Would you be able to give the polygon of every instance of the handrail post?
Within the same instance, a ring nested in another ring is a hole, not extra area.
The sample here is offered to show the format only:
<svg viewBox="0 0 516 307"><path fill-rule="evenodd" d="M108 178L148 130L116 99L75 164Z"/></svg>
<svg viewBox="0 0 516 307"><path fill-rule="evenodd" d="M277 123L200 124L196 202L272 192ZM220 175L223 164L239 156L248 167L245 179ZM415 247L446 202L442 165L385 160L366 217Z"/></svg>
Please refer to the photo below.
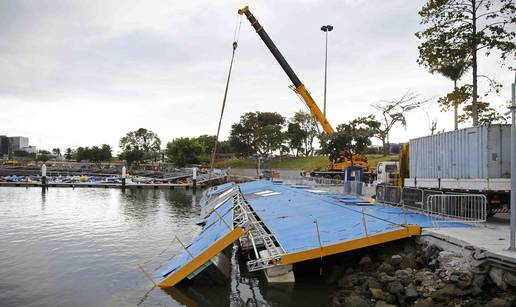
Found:
<svg viewBox="0 0 516 307"><path fill-rule="evenodd" d="M362 220L364 228L365 236L368 237L368 233L366 220L365 215L365 210L366 209L362 208Z"/></svg>

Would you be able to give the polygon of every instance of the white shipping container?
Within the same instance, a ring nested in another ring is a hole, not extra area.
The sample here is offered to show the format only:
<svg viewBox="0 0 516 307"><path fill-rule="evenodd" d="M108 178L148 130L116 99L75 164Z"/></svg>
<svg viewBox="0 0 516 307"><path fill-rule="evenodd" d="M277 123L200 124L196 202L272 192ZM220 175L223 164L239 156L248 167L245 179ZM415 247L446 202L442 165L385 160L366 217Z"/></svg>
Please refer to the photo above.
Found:
<svg viewBox="0 0 516 307"><path fill-rule="evenodd" d="M410 178L435 178L468 179L510 178L510 146L511 136L510 125L492 125L467 128L410 140L409 147Z"/></svg>

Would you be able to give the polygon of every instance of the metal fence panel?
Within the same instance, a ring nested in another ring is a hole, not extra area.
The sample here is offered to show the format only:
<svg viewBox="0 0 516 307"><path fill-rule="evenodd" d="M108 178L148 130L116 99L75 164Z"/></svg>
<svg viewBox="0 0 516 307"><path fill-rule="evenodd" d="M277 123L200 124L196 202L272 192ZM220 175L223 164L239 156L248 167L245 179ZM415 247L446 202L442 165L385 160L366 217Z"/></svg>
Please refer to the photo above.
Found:
<svg viewBox="0 0 516 307"><path fill-rule="evenodd" d="M401 199L402 191L401 187L395 186L385 186L385 193L384 202L390 204L399 204L401 203Z"/></svg>
<svg viewBox="0 0 516 307"><path fill-rule="evenodd" d="M405 206L416 209L422 209L423 205L423 196L424 192L423 189L417 188L408 187L404 187L402 191L402 199Z"/></svg>
<svg viewBox="0 0 516 307"><path fill-rule="evenodd" d="M385 186L383 185L377 185L376 188L376 200L380 202L383 202L385 199Z"/></svg>
<svg viewBox="0 0 516 307"><path fill-rule="evenodd" d="M487 199L485 195L477 194L443 194L439 195L433 194L435 195L428 195L426 203L426 210L428 215L432 218L432 222L437 224L443 217L445 221L454 220L471 223L476 223L485 222L487 217Z"/></svg>

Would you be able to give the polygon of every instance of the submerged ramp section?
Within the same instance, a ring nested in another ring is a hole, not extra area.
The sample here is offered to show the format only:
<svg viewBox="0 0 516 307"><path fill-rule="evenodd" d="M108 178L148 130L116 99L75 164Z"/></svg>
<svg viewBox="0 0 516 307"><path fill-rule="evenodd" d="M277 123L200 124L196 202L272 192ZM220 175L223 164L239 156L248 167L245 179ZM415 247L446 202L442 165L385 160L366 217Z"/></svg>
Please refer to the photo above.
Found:
<svg viewBox="0 0 516 307"><path fill-rule="evenodd" d="M211 207L211 211L207 215L205 221L205 225L197 238L192 242L184 247L185 251L176 256L169 262L162 266L152 274L157 286L165 288L174 286L186 278L191 279L204 269L213 264L212 259L244 234L244 230L239 226L233 227L233 197L217 197L215 203L211 202L204 204ZM229 186L222 190L229 190Z"/></svg>
<svg viewBox="0 0 516 307"><path fill-rule="evenodd" d="M426 215L410 211L406 212L400 208L393 208L378 204L371 204L361 198L337 195L323 191L308 189L301 186L290 186L268 181L259 181L241 184L240 189L243 197L267 229L273 236L283 251L279 263L270 264L261 268L271 267L278 264L285 265L330 255L419 235L422 227L432 227L431 221ZM460 223L449 223L443 222L440 227L468 227ZM250 262L247 267L251 268Z"/></svg>

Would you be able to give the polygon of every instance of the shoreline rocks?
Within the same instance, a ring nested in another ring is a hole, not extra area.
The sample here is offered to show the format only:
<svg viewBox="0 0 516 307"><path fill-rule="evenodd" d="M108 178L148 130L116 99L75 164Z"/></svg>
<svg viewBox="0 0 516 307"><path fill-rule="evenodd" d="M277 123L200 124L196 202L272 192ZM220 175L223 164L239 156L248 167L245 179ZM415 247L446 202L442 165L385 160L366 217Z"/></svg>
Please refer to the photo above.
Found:
<svg viewBox="0 0 516 307"><path fill-rule="evenodd" d="M329 306L375 306L379 307L402 306L428 307L433 306L466 306L470 307L485 306L511 306L516 303L516 295L512 288L516 283L516 276L497 267L483 268L478 267L472 268L471 264L465 256L442 250L432 245L417 245L413 239L393 243L389 246L383 245L362 250L353 255L351 259L347 258L345 262L338 265L332 265L332 276L337 288L331 296Z"/></svg>

